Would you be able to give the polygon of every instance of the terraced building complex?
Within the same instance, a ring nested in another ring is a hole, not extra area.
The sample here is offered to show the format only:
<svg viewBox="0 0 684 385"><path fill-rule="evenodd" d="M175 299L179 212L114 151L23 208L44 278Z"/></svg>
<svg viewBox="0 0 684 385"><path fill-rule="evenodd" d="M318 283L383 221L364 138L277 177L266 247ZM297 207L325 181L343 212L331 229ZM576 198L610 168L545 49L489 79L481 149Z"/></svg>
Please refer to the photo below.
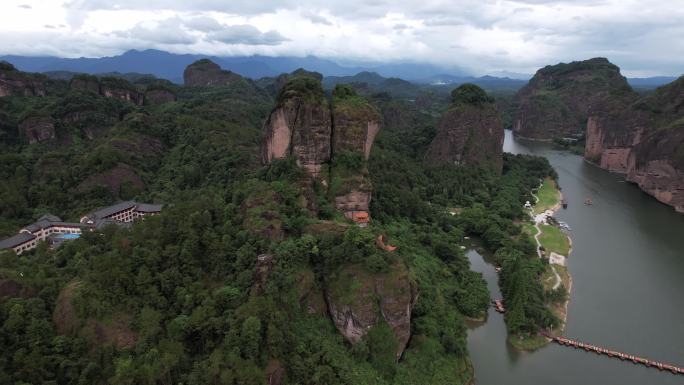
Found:
<svg viewBox="0 0 684 385"><path fill-rule="evenodd" d="M151 215L155 215L161 212L162 205L154 204L139 203L132 201L127 201L103 208L82 217L79 223L65 222L59 217L49 214L40 217L36 222L21 229L18 234L0 241L0 249L13 249L18 255L24 252L35 248L40 241L46 241L53 245L57 245L65 240L77 238L83 231L97 229L109 224L126 225L138 218Z"/></svg>

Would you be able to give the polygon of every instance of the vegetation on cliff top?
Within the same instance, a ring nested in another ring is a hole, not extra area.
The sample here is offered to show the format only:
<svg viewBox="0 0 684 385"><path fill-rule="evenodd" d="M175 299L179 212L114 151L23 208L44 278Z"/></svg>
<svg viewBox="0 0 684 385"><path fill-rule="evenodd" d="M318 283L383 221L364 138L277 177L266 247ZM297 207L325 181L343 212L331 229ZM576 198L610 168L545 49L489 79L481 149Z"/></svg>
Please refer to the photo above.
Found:
<svg viewBox="0 0 684 385"><path fill-rule="evenodd" d="M466 83L458 87L451 92L452 103L456 105L466 104L470 105L481 106L488 103L494 103L494 99L490 96L480 87L474 84Z"/></svg>
<svg viewBox="0 0 684 385"><path fill-rule="evenodd" d="M319 104L325 102L327 103L323 89L320 82L318 80L308 76L297 76L286 82L280 90L277 97L277 104L280 105L293 98L297 98L306 103L312 103Z"/></svg>

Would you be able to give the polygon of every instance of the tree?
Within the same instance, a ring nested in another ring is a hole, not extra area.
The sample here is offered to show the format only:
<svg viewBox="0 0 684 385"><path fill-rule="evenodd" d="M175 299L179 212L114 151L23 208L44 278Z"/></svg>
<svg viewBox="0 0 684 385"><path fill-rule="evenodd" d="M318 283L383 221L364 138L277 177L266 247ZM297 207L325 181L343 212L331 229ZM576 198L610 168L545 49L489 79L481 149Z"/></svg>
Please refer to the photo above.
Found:
<svg viewBox="0 0 684 385"><path fill-rule="evenodd" d="M250 316L245 319L242 325L240 337L241 343L241 351L244 358L249 359L257 359L259 355L259 349L261 341L261 321L256 316Z"/></svg>

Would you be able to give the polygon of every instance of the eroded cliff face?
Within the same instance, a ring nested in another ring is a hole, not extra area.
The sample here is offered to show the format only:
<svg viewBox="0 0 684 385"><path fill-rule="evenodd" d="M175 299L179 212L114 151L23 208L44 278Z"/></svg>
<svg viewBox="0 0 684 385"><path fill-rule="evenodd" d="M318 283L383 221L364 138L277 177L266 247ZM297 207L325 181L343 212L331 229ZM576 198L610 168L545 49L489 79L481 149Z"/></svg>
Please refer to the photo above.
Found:
<svg viewBox="0 0 684 385"><path fill-rule="evenodd" d="M54 119L48 116L31 116L26 118L20 123L19 128L22 135L29 144L53 140L56 136Z"/></svg>
<svg viewBox="0 0 684 385"><path fill-rule="evenodd" d="M650 134L632 148L628 161L627 174L627 180L638 184L640 188L660 201L674 207L677 212L684 213L684 122L680 119L671 128L658 130Z"/></svg>
<svg viewBox="0 0 684 385"><path fill-rule="evenodd" d="M207 59L201 59L186 67L183 74L185 86L226 86L241 81L242 77L239 75L230 71L222 70L219 65Z"/></svg>
<svg viewBox="0 0 684 385"><path fill-rule="evenodd" d="M330 161L331 149L332 122L329 104L326 99L319 81L305 76L294 78L284 85L279 93L276 107L271 113L265 125L265 136L262 148L262 159L265 164L269 164L275 159L284 159L291 155L295 156L297 163L315 178L320 175L323 165Z"/></svg>
<svg viewBox="0 0 684 385"><path fill-rule="evenodd" d="M137 91L132 84L122 79L114 78L102 78L100 82L100 94L106 97L116 98L125 102L129 102L138 105L143 105L143 94Z"/></svg>
<svg viewBox="0 0 684 385"><path fill-rule="evenodd" d="M418 297L417 285L410 278L407 269L400 263L393 265L388 273L380 274L370 274L358 266L349 266L340 271L337 276L329 280L326 295L328 310L335 326L346 339L352 343L360 341L369 331L373 327L383 320L392 328L397 344L397 358L401 356L410 338L410 328L411 312Z"/></svg>
<svg viewBox="0 0 684 385"><path fill-rule="evenodd" d="M587 122L587 133L585 151L585 158L610 171L626 174L627 180L635 183L646 192L665 204L672 205L678 212L684 212L684 76L676 81L657 90L653 93L630 104L616 107L616 102L606 108L603 104L594 109Z"/></svg>
<svg viewBox="0 0 684 385"><path fill-rule="evenodd" d="M352 106L349 102L342 100L334 102L333 115L334 122L333 143L333 153L354 152L359 152L363 154L365 160L368 159L375 138L380 129L380 116L379 112L364 100L360 101L358 106Z"/></svg>
<svg viewBox="0 0 684 385"><path fill-rule="evenodd" d="M609 171L621 173L626 173L628 169L628 160L631 153L632 147L640 142L644 130L643 123L637 115L632 114L627 115L626 111L622 111L615 115L610 117L590 116L587 121L585 152L585 159L590 161ZM616 128L616 124L620 126Z"/></svg>
<svg viewBox="0 0 684 385"><path fill-rule="evenodd" d="M11 96L45 96L46 92L44 83L45 79L43 76L21 72L17 70L12 64L2 61L0 64L0 97Z"/></svg>
<svg viewBox="0 0 684 385"><path fill-rule="evenodd" d="M138 91L133 84L124 79L115 77L105 77L99 78L95 76L86 74L78 74L71 79L69 83L69 89L94 93L105 97L114 98L138 105L142 105L144 99L142 93Z"/></svg>
<svg viewBox="0 0 684 385"><path fill-rule="evenodd" d="M503 170L503 151L504 129L493 100L478 85L466 84L459 87L452 92L452 105L444 114L439 122L436 135L426 153L426 163L434 165L446 163L477 165L487 165L499 173Z"/></svg>
<svg viewBox="0 0 684 385"><path fill-rule="evenodd" d="M158 105L171 102L175 102L177 99L176 94L170 90L162 88L154 88L152 89L146 89L144 96L144 100L145 104L150 105Z"/></svg>
<svg viewBox="0 0 684 385"><path fill-rule="evenodd" d="M363 98L357 95L353 88L343 85L337 85L333 92L333 112L332 165L330 170L331 186L334 197L335 207L344 213L347 218L354 219L357 214L367 215L372 193L372 187L367 167L367 162L375 137L379 131L381 118L380 113Z"/></svg>
<svg viewBox="0 0 684 385"><path fill-rule="evenodd" d="M568 63L562 63L540 69L525 87L517 93L516 98L519 109L513 125L514 132L521 137L543 140L566 137L578 137L583 134L592 108L609 100L626 100L626 105L638 97L621 74L619 68L603 58L595 58L590 60Z"/></svg>

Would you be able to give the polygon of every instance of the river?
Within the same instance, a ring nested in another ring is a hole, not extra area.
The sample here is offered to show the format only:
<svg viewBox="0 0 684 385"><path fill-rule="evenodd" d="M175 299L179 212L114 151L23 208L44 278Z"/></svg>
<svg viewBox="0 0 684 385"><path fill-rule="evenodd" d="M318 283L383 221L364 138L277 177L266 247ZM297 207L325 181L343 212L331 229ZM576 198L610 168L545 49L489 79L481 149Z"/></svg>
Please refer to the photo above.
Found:
<svg viewBox="0 0 684 385"><path fill-rule="evenodd" d="M532 154L546 157L559 174L559 183L569 207L558 212L556 217L570 225L573 250L568 260L568 269L574 281L564 336L595 345L684 367L684 227L684 215L675 213L673 209L658 202L621 177L584 162L580 156L554 150L550 144L517 140L507 129L504 147L505 152ZM469 330L468 344L475 371L477 385L511 385L596 384L653 385L684 384L684 377L607 357L552 344L532 353L515 351L506 344L506 331L502 316L490 308L487 323ZM494 267L484 262L474 250L468 254L473 270L483 272L493 298L501 298ZM592 197L593 205L587 207L582 203L586 197Z"/></svg>

